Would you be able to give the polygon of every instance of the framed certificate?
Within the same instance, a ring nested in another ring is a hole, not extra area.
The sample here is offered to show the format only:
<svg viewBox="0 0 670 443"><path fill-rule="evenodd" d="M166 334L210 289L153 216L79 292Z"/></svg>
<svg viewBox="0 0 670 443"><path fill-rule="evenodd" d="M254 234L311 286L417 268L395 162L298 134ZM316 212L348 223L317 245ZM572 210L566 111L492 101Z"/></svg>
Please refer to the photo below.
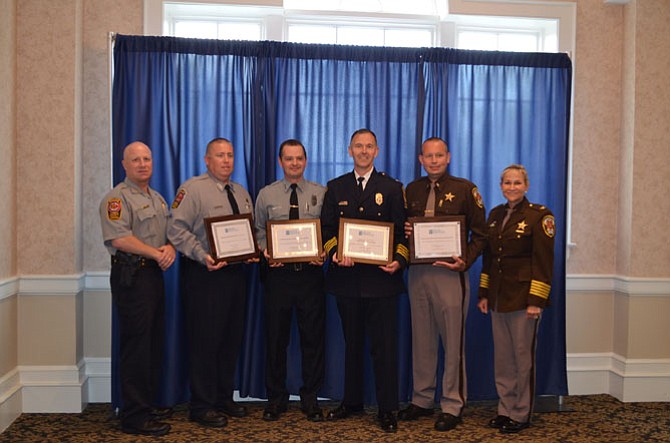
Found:
<svg viewBox="0 0 670 443"><path fill-rule="evenodd" d="M357 219L340 218L339 227L338 246L337 257L350 257L356 262L379 265L385 265L390 263L393 259L393 250L394 228L393 223L387 222L381 222Z"/></svg>
<svg viewBox="0 0 670 443"><path fill-rule="evenodd" d="M417 217L411 217L407 220L412 226L412 234L410 238L410 263L432 263L436 261L454 262L452 255L463 257L463 248L467 245L465 222L465 216L459 215L457 216Z"/></svg>
<svg viewBox="0 0 670 443"><path fill-rule="evenodd" d="M259 256L253 226L253 220L251 214L236 214L234 215L204 218L204 223L210 247L210 253L216 262L224 261L231 262L236 262Z"/></svg>
<svg viewBox="0 0 670 443"><path fill-rule="evenodd" d="M268 254L270 255L270 262L280 262L285 263L318 261L322 252L321 229L320 219L297 219L295 220L276 220L268 221L266 225Z"/></svg>

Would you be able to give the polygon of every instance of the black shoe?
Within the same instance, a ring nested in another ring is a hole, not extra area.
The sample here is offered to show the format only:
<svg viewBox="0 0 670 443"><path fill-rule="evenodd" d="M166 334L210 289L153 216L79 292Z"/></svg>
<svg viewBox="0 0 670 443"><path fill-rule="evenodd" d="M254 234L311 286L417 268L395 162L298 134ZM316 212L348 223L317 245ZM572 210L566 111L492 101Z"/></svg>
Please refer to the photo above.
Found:
<svg viewBox="0 0 670 443"><path fill-rule="evenodd" d="M327 417L328 420L337 420L346 418L352 415L359 415L364 413L363 406L348 406L341 403L337 408L332 410L328 412Z"/></svg>
<svg viewBox="0 0 670 443"><path fill-rule="evenodd" d="M530 422L518 422L512 419L510 419L500 427L500 431L504 433L517 433L526 428L530 426Z"/></svg>
<svg viewBox="0 0 670 443"><path fill-rule="evenodd" d="M314 422L320 422L324 420L323 410L316 404L311 404L311 405L303 407L302 410L308 420Z"/></svg>
<svg viewBox="0 0 670 443"><path fill-rule="evenodd" d="M223 427L227 425L228 421L227 417L215 410L208 410L202 413L195 414L191 413L189 419L203 426L210 427L218 428Z"/></svg>
<svg viewBox="0 0 670 443"><path fill-rule="evenodd" d="M164 423L151 419L149 419L139 425L122 424L121 428L124 433L142 435L157 436L161 436L166 434L170 431L171 427L169 424Z"/></svg>
<svg viewBox="0 0 670 443"><path fill-rule="evenodd" d="M274 403L269 403L265 408L262 416L263 420L270 421L274 421L278 420L281 414L287 411L287 406Z"/></svg>
<svg viewBox="0 0 670 443"><path fill-rule="evenodd" d="M509 421L509 417L507 416L501 415L497 415L497 416L489 421L488 424L489 427L499 429L508 421Z"/></svg>
<svg viewBox="0 0 670 443"><path fill-rule="evenodd" d="M150 414L154 420L163 420L172 417L173 411L173 409L168 407L162 408L164 407L155 407L151 409Z"/></svg>
<svg viewBox="0 0 670 443"><path fill-rule="evenodd" d="M239 418L247 416L248 412L246 407L242 405L231 400L224 402L216 408L220 411L224 413L229 416L233 417L237 417Z"/></svg>
<svg viewBox="0 0 670 443"><path fill-rule="evenodd" d="M404 421L410 421L418 419L420 417L429 416L434 413L434 409L423 408L416 405L411 402L408 407L398 412L398 419Z"/></svg>
<svg viewBox="0 0 670 443"><path fill-rule="evenodd" d="M391 412L380 412L377 417L378 422L381 428L384 432L393 433L397 432L397 428L398 428L396 419L395 415Z"/></svg>
<svg viewBox="0 0 670 443"><path fill-rule="evenodd" d="M448 413L440 413L436 421L434 426L437 431L448 431L453 429L462 422L461 418Z"/></svg>

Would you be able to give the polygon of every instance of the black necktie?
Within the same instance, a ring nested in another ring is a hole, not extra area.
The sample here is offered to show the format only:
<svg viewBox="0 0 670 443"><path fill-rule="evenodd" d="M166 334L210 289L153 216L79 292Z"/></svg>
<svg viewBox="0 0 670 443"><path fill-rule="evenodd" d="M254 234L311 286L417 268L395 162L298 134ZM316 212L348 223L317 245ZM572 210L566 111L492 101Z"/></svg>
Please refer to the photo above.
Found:
<svg viewBox="0 0 670 443"><path fill-rule="evenodd" d="M290 185L292 189L290 197L290 202L289 219L299 219L299 208L297 192L296 193L297 184L294 183Z"/></svg>
<svg viewBox="0 0 670 443"><path fill-rule="evenodd" d="M359 196L362 194L363 190L363 183L365 179L365 178L361 176L356 180L358 181L357 188L357 192Z"/></svg>
<svg viewBox="0 0 670 443"><path fill-rule="evenodd" d="M225 187L230 205L232 209L232 213L235 214L239 214L239 208L232 192L230 185L226 184Z"/></svg>

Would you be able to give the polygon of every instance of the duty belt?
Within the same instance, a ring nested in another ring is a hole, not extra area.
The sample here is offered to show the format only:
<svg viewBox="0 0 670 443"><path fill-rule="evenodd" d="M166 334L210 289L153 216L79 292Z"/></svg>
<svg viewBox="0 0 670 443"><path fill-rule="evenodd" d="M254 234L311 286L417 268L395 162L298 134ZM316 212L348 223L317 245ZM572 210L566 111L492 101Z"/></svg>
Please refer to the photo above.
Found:
<svg viewBox="0 0 670 443"><path fill-rule="evenodd" d="M139 267L139 268L146 267L158 267L158 263L154 260L139 255L127 253L121 251L117 251L116 254L111 257L111 264L118 264Z"/></svg>

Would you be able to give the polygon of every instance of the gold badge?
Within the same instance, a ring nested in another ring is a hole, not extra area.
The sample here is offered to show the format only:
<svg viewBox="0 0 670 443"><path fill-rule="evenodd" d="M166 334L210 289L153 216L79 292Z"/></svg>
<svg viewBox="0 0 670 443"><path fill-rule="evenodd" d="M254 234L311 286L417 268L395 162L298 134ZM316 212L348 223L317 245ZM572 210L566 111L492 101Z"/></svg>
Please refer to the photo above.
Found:
<svg viewBox="0 0 670 443"><path fill-rule="evenodd" d="M381 206L383 203L383 197L382 193L376 193L375 197L375 201L377 205Z"/></svg>
<svg viewBox="0 0 670 443"><path fill-rule="evenodd" d="M556 230L554 217L551 215L546 215L542 220L542 225L544 232L548 237L552 238L555 236L555 232Z"/></svg>
<svg viewBox="0 0 670 443"><path fill-rule="evenodd" d="M525 221L524 219L523 221L517 224L517 228L515 232L518 233L523 233L525 232L525 228L528 226Z"/></svg>
<svg viewBox="0 0 670 443"><path fill-rule="evenodd" d="M121 217L122 207L122 203L121 199L117 198L112 198L108 200L107 208L108 220L119 220Z"/></svg>
<svg viewBox="0 0 670 443"><path fill-rule="evenodd" d="M446 200L450 202L455 198L455 195L450 192L444 195L445 199Z"/></svg>

